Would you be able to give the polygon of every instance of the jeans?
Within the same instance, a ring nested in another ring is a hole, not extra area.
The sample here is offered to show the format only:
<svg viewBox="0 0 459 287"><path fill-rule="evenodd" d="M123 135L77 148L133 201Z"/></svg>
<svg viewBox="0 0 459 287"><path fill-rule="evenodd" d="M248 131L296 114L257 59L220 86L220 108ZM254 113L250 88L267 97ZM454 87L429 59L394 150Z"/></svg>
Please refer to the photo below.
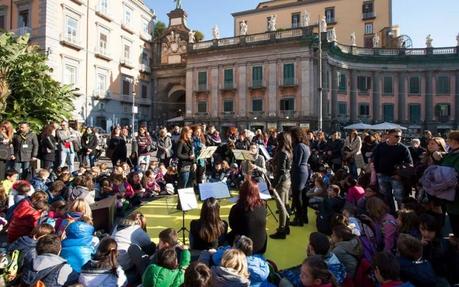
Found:
<svg viewBox="0 0 459 287"><path fill-rule="evenodd" d="M380 191L384 196L385 200L388 205L390 209L391 213L395 213L396 209L394 199L397 203L397 211L401 206L402 201L405 197L404 189L402 184L399 180L395 179L390 176L379 174L377 174L378 183Z"/></svg>
<svg viewBox="0 0 459 287"><path fill-rule="evenodd" d="M68 149L64 149L60 151L60 167L68 166L70 170L70 172L73 172L74 170L74 162L75 154L72 150Z"/></svg>
<svg viewBox="0 0 459 287"><path fill-rule="evenodd" d="M15 169L19 174L19 178L22 179L27 179L29 175L30 171L30 162L15 162Z"/></svg>
<svg viewBox="0 0 459 287"><path fill-rule="evenodd" d="M150 155L148 154L146 155L140 155L138 158L138 163L140 167L140 164L145 163L146 165L146 167L147 169L150 163Z"/></svg>

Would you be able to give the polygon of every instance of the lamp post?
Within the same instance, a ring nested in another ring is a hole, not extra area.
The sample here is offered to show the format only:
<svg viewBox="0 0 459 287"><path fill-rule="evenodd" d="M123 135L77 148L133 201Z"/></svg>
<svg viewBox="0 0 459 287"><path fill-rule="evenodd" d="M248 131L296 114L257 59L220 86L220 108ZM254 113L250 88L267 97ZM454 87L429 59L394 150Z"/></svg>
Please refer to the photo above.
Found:
<svg viewBox="0 0 459 287"><path fill-rule="evenodd" d="M322 76L322 39L321 41L322 35L322 26L320 22L320 15L319 17L319 45L318 49L319 53L318 65L319 73L319 86L318 90L319 94L319 110L318 129L322 131L323 125L323 97Z"/></svg>

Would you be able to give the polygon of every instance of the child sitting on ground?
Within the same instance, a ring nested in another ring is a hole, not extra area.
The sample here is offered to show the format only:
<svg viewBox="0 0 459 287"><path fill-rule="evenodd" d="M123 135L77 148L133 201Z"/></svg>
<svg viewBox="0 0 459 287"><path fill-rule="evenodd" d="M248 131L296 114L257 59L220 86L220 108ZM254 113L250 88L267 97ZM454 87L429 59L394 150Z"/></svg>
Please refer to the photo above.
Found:
<svg viewBox="0 0 459 287"><path fill-rule="evenodd" d="M186 246L181 253L180 262L178 260L178 255L174 247L170 248L164 248L159 250L156 256L157 262L147 267L142 277L142 283L144 287L162 286L179 287L184 283L184 276L185 270L190 263L191 259L190 252Z"/></svg>

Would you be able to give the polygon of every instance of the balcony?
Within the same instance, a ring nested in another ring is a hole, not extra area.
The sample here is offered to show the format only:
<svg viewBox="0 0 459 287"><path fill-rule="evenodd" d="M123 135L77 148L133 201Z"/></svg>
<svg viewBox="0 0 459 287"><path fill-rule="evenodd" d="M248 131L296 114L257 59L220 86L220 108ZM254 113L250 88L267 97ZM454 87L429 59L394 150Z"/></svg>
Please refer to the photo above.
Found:
<svg viewBox="0 0 459 287"><path fill-rule="evenodd" d="M110 91L108 91L100 89L95 89L93 92L93 98L100 100L108 99L112 96L111 95Z"/></svg>
<svg viewBox="0 0 459 287"><path fill-rule="evenodd" d="M281 82L279 86L282 88L296 87L298 86L298 82L296 78L284 78L282 82Z"/></svg>
<svg viewBox="0 0 459 287"><path fill-rule="evenodd" d="M31 35L32 33L32 28L30 27L22 27L18 28L11 31L18 36L25 36L23 35L27 34Z"/></svg>
<svg viewBox="0 0 459 287"><path fill-rule="evenodd" d="M141 64L140 67L140 71L144 73L149 73L147 74L151 73L151 69L149 65L145 64Z"/></svg>
<svg viewBox="0 0 459 287"><path fill-rule="evenodd" d="M140 33L140 38L145 41L148 42L150 42L152 39L152 35L144 31L143 31L141 32Z"/></svg>
<svg viewBox="0 0 459 287"><path fill-rule="evenodd" d="M375 12L364 12L362 16L362 20L368 20L375 19L376 17L376 16Z"/></svg>
<svg viewBox="0 0 459 287"><path fill-rule="evenodd" d="M121 26L121 28L131 34L134 34L134 30L131 26L131 24L126 23L122 23Z"/></svg>
<svg viewBox="0 0 459 287"><path fill-rule="evenodd" d="M80 42L79 37L71 34L65 33L61 33L60 36L60 40L61 44L73 48L77 50L79 50L83 49L83 47L81 41Z"/></svg>
<svg viewBox="0 0 459 287"><path fill-rule="evenodd" d="M223 87L220 89L223 91L234 91L236 90L236 86L235 86L234 82L224 82Z"/></svg>
<svg viewBox="0 0 459 287"><path fill-rule="evenodd" d="M102 59L109 61L113 60L111 55L106 48L98 46L95 49L95 56Z"/></svg>
<svg viewBox="0 0 459 287"><path fill-rule="evenodd" d="M133 69L134 68L134 64L133 63L130 59L123 57L120 60L120 65L121 65L129 69Z"/></svg>
<svg viewBox="0 0 459 287"><path fill-rule="evenodd" d="M108 9L107 7L102 7L104 6L97 5L96 8L95 14L111 23L112 19L113 20L111 16L109 16Z"/></svg>
<svg viewBox="0 0 459 287"><path fill-rule="evenodd" d="M266 89L266 87L265 83L261 80L253 80L250 86L249 85L249 90L253 90Z"/></svg>

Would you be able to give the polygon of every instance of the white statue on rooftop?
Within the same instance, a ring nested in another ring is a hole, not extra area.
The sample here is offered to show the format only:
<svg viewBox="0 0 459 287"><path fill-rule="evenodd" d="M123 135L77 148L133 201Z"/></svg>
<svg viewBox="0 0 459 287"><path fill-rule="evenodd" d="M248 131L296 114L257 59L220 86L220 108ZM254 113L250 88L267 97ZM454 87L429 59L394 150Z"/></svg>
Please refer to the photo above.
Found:
<svg viewBox="0 0 459 287"><path fill-rule="evenodd" d="M351 42L351 46L356 46L356 36L355 32L352 32L350 35Z"/></svg>
<svg viewBox="0 0 459 287"><path fill-rule="evenodd" d="M212 32L213 36L214 41L215 40L218 40L220 37L220 33L218 25L215 25L213 28Z"/></svg>
<svg viewBox="0 0 459 287"><path fill-rule="evenodd" d="M247 21L244 20L240 22L240 35L243 36L247 35L248 31L248 28Z"/></svg>
<svg viewBox="0 0 459 287"><path fill-rule="evenodd" d="M380 48L380 38L378 34L375 34L373 37L372 42L373 40L373 48Z"/></svg>
<svg viewBox="0 0 459 287"><path fill-rule="evenodd" d="M330 42L336 42L337 40L336 30L335 27L333 27L330 32L328 40Z"/></svg>
<svg viewBox="0 0 459 287"><path fill-rule="evenodd" d="M432 44L433 40L431 36L431 34L429 34L426 38L426 46L427 48L431 48L433 47Z"/></svg>
<svg viewBox="0 0 459 287"><path fill-rule="evenodd" d="M268 31L272 32L275 31L276 31L276 25L277 17L276 15L272 15L269 17L268 26Z"/></svg>
<svg viewBox="0 0 459 287"><path fill-rule="evenodd" d="M303 27L305 27L309 26L310 18L309 12L306 10L304 11L303 22Z"/></svg>
<svg viewBox="0 0 459 287"><path fill-rule="evenodd" d="M188 34L189 36L188 43L194 43L196 42L195 35L196 32L192 30L190 30Z"/></svg>
<svg viewBox="0 0 459 287"><path fill-rule="evenodd" d="M326 18L327 17L323 16L320 21L319 28L320 28L320 32L326 32L327 30L327 25Z"/></svg>

